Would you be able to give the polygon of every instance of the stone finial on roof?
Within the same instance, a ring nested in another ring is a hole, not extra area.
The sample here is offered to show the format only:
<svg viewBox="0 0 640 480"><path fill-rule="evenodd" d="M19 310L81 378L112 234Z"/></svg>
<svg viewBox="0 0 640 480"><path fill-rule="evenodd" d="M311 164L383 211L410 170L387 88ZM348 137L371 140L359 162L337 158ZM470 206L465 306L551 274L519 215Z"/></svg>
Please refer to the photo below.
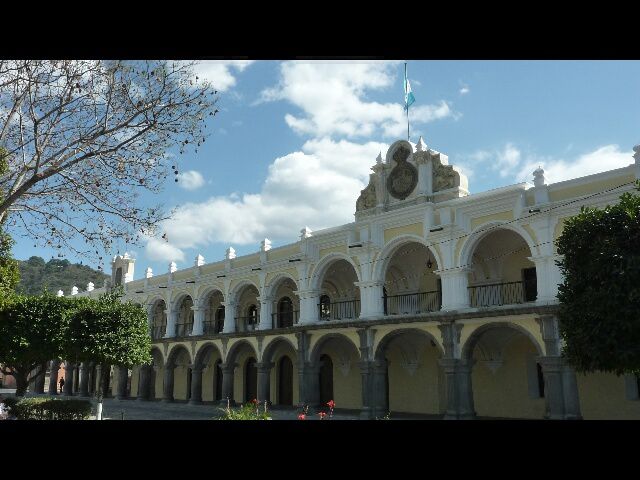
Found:
<svg viewBox="0 0 640 480"><path fill-rule="evenodd" d="M261 251L265 252L271 249L271 241L267 238L265 238L265 239L261 241L261 245L260 250Z"/></svg>
<svg viewBox="0 0 640 480"><path fill-rule="evenodd" d="M78 288L77 286L73 286L72 288L71 295L77 295L78 293Z"/></svg>
<svg viewBox="0 0 640 480"><path fill-rule="evenodd" d="M205 260L203 256L200 254L198 254L195 259L195 266L201 266L205 264Z"/></svg>
<svg viewBox="0 0 640 480"><path fill-rule="evenodd" d="M540 165L533 173L534 177L534 186L539 187L539 186L543 186L545 183L544 171Z"/></svg>
<svg viewBox="0 0 640 480"><path fill-rule="evenodd" d="M64 294L63 290L58 290L57 293L57 297L63 297L64 295Z"/></svg>
<svg viewBox="0 0 640 480"><path fill-rule="evenodd" d="M299 232L301 233L300 237L301 239L308 238L312 236L312 230L307 226L306 226Z"/></svg>
<svg viewBox="0 0 640 480"><path fill-rule="evenodd" d="M428 148L425 142L424 141L422 136L421 135L418 142L416 145L416 151L418 152L427 151Z"/></svg>
<svg viewBox="0 0 640 480"><path fill-rule="evenodd" d="M228 260L236 258L236 252L234 248L232 247L230 247L226 250L225 257Z"/></svg>
<svg viewBox="0 0 640 480"><path fill-rule="evenodd" d="M173 272L177 271L177 265L173 260L169 265L169 273L173 273Z"/></svg>
<svg viewBox="0 0 640 480"><path fill-rule="evenodd" d="M376 159L376 163L377 165L381 165L383 163L383 159L380 151L379 154Z"/></svg>
<svg viewBox="0 0 640 480"><path fill-rule="evenodd" d="M151 267L147 267L146 272L146 278L152 278L153 276L153 272Z"/></svg>
<svg viewBox="0 0 640 480"><path fill-rule="evenodd" d="M87 291L93 291L95 287L94 283L93 282L89 282L87 285Z"/></svg>

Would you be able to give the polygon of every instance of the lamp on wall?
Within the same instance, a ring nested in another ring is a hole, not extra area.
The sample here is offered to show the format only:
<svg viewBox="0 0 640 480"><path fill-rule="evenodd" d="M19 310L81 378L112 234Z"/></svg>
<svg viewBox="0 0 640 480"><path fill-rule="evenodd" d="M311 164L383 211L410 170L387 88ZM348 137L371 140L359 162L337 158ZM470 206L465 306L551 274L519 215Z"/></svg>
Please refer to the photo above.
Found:
<svg viewBox="0 0 640 480"><path fill-rule="evenodd" d="M428 260L426 265L428 269L431 269L433 267L433 263L430 257L430 256L429 254Z"/></svg>

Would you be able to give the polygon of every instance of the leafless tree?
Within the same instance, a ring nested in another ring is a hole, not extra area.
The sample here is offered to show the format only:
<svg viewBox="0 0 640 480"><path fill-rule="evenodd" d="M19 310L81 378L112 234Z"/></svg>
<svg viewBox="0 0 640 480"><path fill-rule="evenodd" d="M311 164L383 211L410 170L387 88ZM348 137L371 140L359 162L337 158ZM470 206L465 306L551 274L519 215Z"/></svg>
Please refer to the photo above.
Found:
<svg viewBox="0 0 640 480"><path fill-rule="evenodd" d="M108 252L116 238L135 245L144 235L155 235L155 226L168 215L159 204L146 208L138 205L143 192L159 192L176 161L173 157L191 147L198 148L205 140L206 120L216 113L217 93L212 85L199 79L193 72L193 62L145 61L0 61L0 146L6 150L3 161L9 163L6 172L0 176L0 226L35 240L36 245L66 249L80 256L96 259L100 246ZM77 238L85 239L84 248L78 245Z"/></svg>

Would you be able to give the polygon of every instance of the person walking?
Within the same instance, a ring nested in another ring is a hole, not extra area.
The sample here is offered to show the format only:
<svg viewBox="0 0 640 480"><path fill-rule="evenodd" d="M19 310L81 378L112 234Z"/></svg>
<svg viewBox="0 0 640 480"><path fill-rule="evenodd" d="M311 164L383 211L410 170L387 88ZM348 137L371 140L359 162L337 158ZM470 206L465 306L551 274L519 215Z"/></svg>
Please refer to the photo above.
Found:
<svg viewBox="0 0 640 480"><path fill-rule="evenodd" d="M60 394L64 393L63 392L63 389L65 382L64 378L60 378L59 382L60 388Z"/></svg>

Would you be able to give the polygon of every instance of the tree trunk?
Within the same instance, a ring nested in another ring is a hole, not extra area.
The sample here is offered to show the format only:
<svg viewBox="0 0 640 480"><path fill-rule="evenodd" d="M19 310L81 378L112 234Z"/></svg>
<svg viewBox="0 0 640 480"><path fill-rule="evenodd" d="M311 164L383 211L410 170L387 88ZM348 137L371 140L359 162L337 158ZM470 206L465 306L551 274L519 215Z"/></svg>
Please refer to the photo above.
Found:
<svg viewBox="0 0 640 480"><path fill-rule="evenodd" d="M13 375L16 381L16 396L24 396L27 390L28 386L28 372L25 374L14 370Z"/></svg>

